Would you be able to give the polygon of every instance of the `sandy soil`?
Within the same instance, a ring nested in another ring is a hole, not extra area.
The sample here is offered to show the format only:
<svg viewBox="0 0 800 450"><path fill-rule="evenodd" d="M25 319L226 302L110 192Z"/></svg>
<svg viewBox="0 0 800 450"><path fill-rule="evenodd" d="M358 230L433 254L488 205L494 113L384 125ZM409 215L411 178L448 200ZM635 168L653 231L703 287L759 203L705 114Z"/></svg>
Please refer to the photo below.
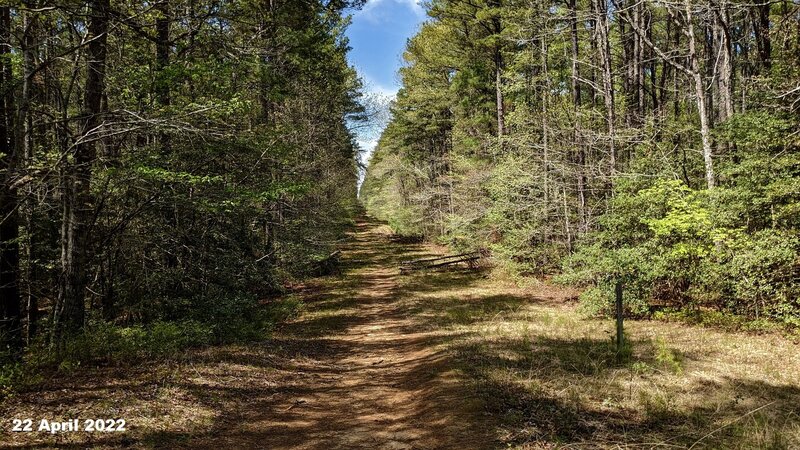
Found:
<svg viewBox="0 0 800 450"><path fill-rule="evenodd" d="M19 395L0 406L3 428L0 432L0 448L270 448L336 449L341 448L432 449L458 448L479 449L494 446L489 418L477 397L459 378L441 344L443 336L410 313L399 285L399 260L421 255L423 247L390 242L387 228L373 222L361 221L342 250L344 267L342 275L320 279L305 287L306 312L266 342L245 346L228 346L190 352L181 361L155 362L131 368L106 368L81 370L69 379L48 379L39 391ZM11 418L56 419L121 417L127 419L128 431L121 433L9 433Z"/></svg>
<svg viewBox="0 0 800 450"><path fill-rule="evenodd" d="M55 374L34 392L22 393L0 405L0 449L34 448L337 449L401 449L706 448L711 449L800 448L800 398L798 341L777 333L758 335L651 320L626 320L625 327L631 353L621 361L612 342L613 320L587 317L574 307L575 291L531 280L528 286L494 273L459 270L398 273L401 261L445 252L436 246L395 243L387 226L363 219L342 246L342 273L309 281L296 292L306 306L299 315L262 342L194 350L176 358L118 367L81 368L69 375ZM12 418L52 419L125 418L129 426L125 433L9 433Z"/></svg>
<svg viewBox="0 0 800 450"><path fill-rule="evenodd" d="M296 346L292 370L284 375L292 395L282 395L279 400L261 394L247 400L230 426L210 438L203 436L191 440L186 446L196 448L384 448L388 449L485 448L490 446L487 427L482 423L480 404L458 380L444 352L437 348L438 337L435 331L424 331L413 314L407 314L398 282L399 273L397 261L413 251L414 247L390 243L386 228L370 222L360 222L351 240L343 249L350 288L338 293L318 294L316 302L311 299L309 312L283 330L281 337ZM314 286L324 292L326 285Z"/></svg>

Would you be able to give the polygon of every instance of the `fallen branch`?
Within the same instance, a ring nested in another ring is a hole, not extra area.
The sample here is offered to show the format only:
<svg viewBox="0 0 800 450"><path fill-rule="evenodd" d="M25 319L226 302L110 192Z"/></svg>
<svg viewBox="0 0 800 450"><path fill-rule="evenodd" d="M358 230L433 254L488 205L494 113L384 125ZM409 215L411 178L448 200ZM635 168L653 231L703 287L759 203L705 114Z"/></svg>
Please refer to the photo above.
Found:
<svg viewBox="0 0 800 450"><path fill-rule="evenodd" d="M413 270L432 269L456 265L462 263L466 263L468 267L473 269L477 267L477 262L489 254L484 250L478 251L454 255L449 255L432 258L426 258L403 262L400 267L401 273L405 273Z"/></svg>

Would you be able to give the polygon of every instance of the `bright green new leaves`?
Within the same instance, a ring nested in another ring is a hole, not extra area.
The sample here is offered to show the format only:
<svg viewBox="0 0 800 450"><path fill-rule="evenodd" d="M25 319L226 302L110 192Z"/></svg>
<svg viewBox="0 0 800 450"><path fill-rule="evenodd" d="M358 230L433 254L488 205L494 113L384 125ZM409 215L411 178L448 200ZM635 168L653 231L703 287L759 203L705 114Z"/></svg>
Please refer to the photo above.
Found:
<svg viewBox="0 0 800 450"><path fill-rule="evenodd" d="M704 206L699 192L694 191L678 180L658 181L655 186L641 191L638 195L643 203L666 206L666 214L660 217L641 219L652 232L659 245L669 248L674 257L688 257L692 256L703 257L708 256L712 250L714 245L722 243L732 233L715 227L710 217L709 209Z"/></svg>
<svg viewBox="0 0 800 450"><path fill-rule="evenodd" d="M651 2L623 4L630 17L623 15L618 4L591 1L533 2L526 0L431 0L426 6L430 18L408 43L401 72L403 86L392 109L392 119L381 138L361 192L369 212L387 220L398 233L421 234L460 249L490 248L497 263L518 275L547 275L562 269L561 280L587 288L582 297L589 313L608 312L617 280L625 284L626 309L643 317L661 308L705 309L795 323L800 314L798 301L800 206L800 131L796 33L778 23L795 23L797 8L771 8L758 24L747 14L732 14L727 25L711 17L712 10L698 7L692 25L696 31L716 27L704 43L698 33L695 48L707 106L708 139L703 143L697 93L686 90L695 80L680 64L689 52L685 23L676 22L676 5ZM732 63L723 74L722 37L733 38ZM707 190L706 168L713 166L716 187ZM607 30L608 53L601 46Z"/></svg>

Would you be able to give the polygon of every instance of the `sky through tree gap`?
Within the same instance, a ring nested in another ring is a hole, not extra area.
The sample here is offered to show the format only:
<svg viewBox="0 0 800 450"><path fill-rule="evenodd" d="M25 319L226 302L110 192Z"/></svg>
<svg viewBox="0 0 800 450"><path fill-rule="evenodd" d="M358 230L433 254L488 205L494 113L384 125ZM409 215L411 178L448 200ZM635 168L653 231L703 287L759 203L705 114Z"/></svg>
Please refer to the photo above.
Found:
<svg viewBox="0 0 800 450"><path fill-rule="evenodd" d="M420 0L369 0L363 8L352 13L352 23L348 28L346 33L351 49L348 56L351 63L357 70L365 85L364 94L385 108L394 97L400 86L398 70L402 65L402 56L407 40L415 34L427 16ZM379 120L369 126L356 129L357 139L360 147L366 151L364 157L365 161L372 152L385 125L385 121Z"/></svg>

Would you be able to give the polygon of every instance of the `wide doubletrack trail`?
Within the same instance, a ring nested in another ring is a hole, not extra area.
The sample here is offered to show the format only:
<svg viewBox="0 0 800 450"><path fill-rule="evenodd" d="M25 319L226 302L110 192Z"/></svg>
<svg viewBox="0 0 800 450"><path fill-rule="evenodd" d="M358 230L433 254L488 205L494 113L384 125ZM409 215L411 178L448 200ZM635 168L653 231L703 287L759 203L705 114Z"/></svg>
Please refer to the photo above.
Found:
<svg viewBox="0 0 800 450"><path fill-rule="evenodd" d="M391 242L387 227L362 218L342 249L344 269L339 277L320 279L307 289L307 311L280 331L275 340L291 355L285 366L277 365L282 390L268 389L244 401L225 426L211 436L202 436L189 440L187 447L222 448L376 448L405 449L462 448L477 449L490 447L490 432L483 422L479 402L456 377L446 354L438 345L443 337L414 314L400 283L399 261L421 255L422 247ZM273 372L264 378L276 381Z"/></svg>

